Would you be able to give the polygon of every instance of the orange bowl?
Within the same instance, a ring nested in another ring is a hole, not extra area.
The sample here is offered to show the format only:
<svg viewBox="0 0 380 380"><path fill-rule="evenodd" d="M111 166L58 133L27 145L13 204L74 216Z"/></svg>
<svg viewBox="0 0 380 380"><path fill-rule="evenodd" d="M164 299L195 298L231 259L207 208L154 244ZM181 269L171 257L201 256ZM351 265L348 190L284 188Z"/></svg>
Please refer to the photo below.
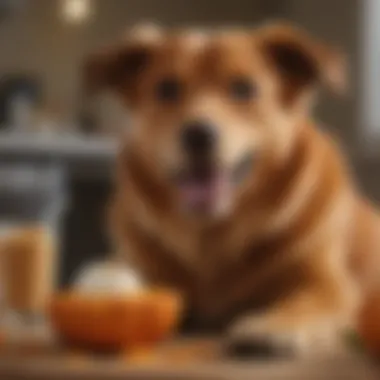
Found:
<svg viewBox="0 0 380 380"><path fill-rule="evenodd" d="M93 296L72 292L56 294L52 299L49 306L48 313L53 328L60 338L69 343L95 349L117 350L152 344L164 339L174 333L179 323L182 312L182 298L174 292L158 290L124 295L107 295Z"/></svg>

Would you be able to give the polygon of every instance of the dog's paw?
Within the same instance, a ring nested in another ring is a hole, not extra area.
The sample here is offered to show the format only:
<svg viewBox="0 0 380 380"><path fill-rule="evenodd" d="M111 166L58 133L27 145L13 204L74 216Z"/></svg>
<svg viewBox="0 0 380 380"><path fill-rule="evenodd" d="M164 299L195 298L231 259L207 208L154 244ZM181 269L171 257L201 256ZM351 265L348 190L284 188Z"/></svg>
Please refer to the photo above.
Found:
<svg viewBox="0 0 380 380"><path fill-rule="evenodd" d="M300 331L276 331L272 329L266 324L264 319L252 317L247 317L236 321L229 330L226 338L225 347L228 355L241 358L249 358L253 357L266 358L285 358L302 355L306 350L305 337Z"/></svg>

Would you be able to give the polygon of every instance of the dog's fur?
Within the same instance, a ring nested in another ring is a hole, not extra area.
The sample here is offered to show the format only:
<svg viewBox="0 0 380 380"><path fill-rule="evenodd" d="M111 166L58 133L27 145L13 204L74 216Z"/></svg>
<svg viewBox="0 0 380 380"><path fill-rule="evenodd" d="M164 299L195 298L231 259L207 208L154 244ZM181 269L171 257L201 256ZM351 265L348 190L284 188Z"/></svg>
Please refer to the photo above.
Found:
<svg viewBox="0 0 380 380"><path fill-rule="evenodd" d="M114 47L91 58L86 68L87 88L92 91L108 87L115 92L131 111L132 126L118 160L117 185L112 210L112 228L130 263L151 283L173 286L183 291L197 324L228 325L233 336L248 335L254 338L304 337L313 342L325 332L329 335L352 321L365 294L373 289L379 276L380 223L373 207L365 201L351 181L349 171L339 149L329 136L317 128L310 115L317 87L322 83L339 90L344 83L344 60L338 52L295 28L285 25L270 25L251 31L230 30L205 33L182 31L148 33L145 37L122 41ZM183 122L194 117L207 117L217 129L220 140L218 156L222 166L231 168L245 152L255 152L255 163L246 179L234 188L229 197L216 200L212 215L204 216L187 215L180 207L175 185L166 177L166 173L185 162L177 143L179 131ZM178 104L162 105L153 97L154 86L163 76L174 73L186 86L186 95ZM259 90L256 99L236 104L226 96L225 84L236 71L256 81Z"/></svg>

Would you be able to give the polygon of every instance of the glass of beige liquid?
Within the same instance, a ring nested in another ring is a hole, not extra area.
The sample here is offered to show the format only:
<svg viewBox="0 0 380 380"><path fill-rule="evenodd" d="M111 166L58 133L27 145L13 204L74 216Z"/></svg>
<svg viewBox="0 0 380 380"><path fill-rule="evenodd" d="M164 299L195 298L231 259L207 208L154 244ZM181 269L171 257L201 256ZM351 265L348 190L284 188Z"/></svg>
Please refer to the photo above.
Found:
<svg viewBox="0 0 380 380"><path fill-rule="evenodd" d="M46 304L54 289L56 277L56 265L57 259L56 242L52 233L47 227L41 226L27 226L13 228L0 238L0 284L2 285L1 294L4 314L11 314L17 316L25 323L33 323L44 318Z"/></svg>

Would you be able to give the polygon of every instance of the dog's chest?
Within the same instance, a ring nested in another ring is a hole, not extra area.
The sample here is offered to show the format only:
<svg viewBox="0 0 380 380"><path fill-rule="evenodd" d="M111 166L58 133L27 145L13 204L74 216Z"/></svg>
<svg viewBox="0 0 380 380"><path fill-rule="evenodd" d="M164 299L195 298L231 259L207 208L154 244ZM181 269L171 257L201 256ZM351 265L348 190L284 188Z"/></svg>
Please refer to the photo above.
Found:
<svg viewBox="0 0 380 380"><path fill-rule="evenodd" d="M272 297L277 297L280 291L284 290L286 284L292 284L294 271L282 271L283 274L291 274L290 278L285 278L277 273L263 280L263 275L271 268L276 250L272 240L259 242L250 235L244 240L231 239L231 231L218 229L205 230L200 234L197 230L183 229L178 225L172 225L170 229L163 222L161 226L153 231L137 228L131 236L138 240L140 249L136 252L142 273L152 282L176 288L183 292L191 309L194 313L196 322L215 324L215 321L247 308L252 309L269 302Z"/></svg>
<svg viewBox="0 0 380 380"><path fill-rule="evenodd" d="M233 256L234 249L228 241L227 234L215 229L211 229L203 231L192 230L192 229L173 228L170 232L167 231L159 233L158 238L161 240L162 244L170 253L176 257L181 266L188 271L193 273L194 277L199 281L210 281L219 274L228 263L227 261L229 257Z"/></svg>
<svg viewBox="0 0 380 380"><path fill-rule="evenodd" d="M259 258L260 254L251 242L251 249L245 245L235 243L230 241L230 236L229 231L217 229L211 229L200 232L189 229L185 230L176 229L169 233L162 233L157 236L161 243L161 245L168 255L172 256L178 264L178 270L189 278L192 293L196 293L197 298L207 299L216 293L220 283L230 278L233 273L239 272L239 268L245 265L244 262L249 256L251 261ZM254 264L251 269L252 276L256 270ZM246 253L243 247L251 251ZM158 264L166 265L163 262Z"/></svg>

